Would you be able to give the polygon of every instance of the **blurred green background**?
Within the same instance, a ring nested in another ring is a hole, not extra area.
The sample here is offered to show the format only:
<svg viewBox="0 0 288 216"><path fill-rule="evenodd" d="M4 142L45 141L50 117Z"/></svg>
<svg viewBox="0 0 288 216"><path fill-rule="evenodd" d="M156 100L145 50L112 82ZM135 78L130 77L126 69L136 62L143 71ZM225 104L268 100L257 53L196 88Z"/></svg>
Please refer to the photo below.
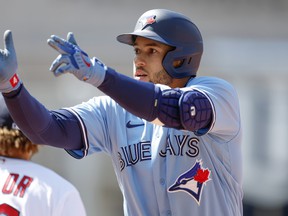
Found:
<svg viewBox="0 0 288 216"><path fill-rule="evenodd" d="M28 0L24 1L0 0L0 31L2 35L7 28L12 31L18 59L19 74L29 92L50 109L72 106L102 93L96 89L79 81L71 75L55 78L49 70L50 65L58 54L45 43L52 33L65 38L69 31L74 32L77 42L91 57L96 56L112 68L128 75L132 75L132 67L133 51L131 47L118 43L115 38L118 34L132 31L139 16L147 10L155 8L166 8L180 12L190 17L201 30L204 42L204 53L198 75L221 77L231 82L238 89L242 114L242 122L244 131L243 154L245 216L287 216L282 207L288 204L288 96L288 66L288 0L161 0L151 1L125 0L119 1L107 0L103 1L97 0ZM72 159L64 150L51 147L42 147L41 152L32 159L54 170L73 183L80 192L89 216L96 215L107 216L122 215L122 199L110 159L104 154L93 155L81 160ZM252 210L250 214L247 210Z"/></svg>

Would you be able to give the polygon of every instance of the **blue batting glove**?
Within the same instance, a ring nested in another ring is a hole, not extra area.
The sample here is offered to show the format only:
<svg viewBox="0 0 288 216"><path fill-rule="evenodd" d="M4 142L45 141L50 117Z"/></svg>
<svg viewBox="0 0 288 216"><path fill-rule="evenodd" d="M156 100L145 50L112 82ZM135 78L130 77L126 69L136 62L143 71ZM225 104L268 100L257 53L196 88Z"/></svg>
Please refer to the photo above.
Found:
<svg viewBox="0 0 288 216"><path fill-rule="evenodd" d="M83 51L80 48L77 44L75 39L73 33L69 32L67 36L67 40L66 40L54 35L47 41L50 46L60 53L60 54L53 62L49 70L54 73L55 77L66 73L70 73L77 77L79 80L84 81L98 87L104 80L107 67L100 61L96 58L90 59L88 55Z"/></svg>
<svg viewBox="0 0 288 216"><path fill-rule="evenodd" d="M12 35L12 33L10 30L6 30L4 34L4 50L0 50L0 92L4 93L8 93L20 87L21 81L18 76L16 72L18 67L16 53L14 47Z"/></svg>

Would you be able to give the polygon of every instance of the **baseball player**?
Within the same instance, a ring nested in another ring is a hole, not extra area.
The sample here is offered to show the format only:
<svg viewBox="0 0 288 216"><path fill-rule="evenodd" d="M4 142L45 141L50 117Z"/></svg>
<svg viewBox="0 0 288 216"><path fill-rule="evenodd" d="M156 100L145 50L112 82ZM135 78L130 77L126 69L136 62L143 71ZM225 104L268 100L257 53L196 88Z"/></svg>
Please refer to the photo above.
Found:
<svg viewBox="0 0 288 216"><path fill-rule="evenodd" d="M103 152L110 155L124 200L124 215L151 215L242 216L242 196L241 139L242 135L238 97L234 88L225 80L213 77L196 77L203 50L203 42L199 29L189 18L180 13L164 9L152 9L140 16L133 32L119 35L116 40L132 46L135 52L134 65L134 79L117 72L95 57L91 59L77 44L73 33L68 33L66 40L52 34L47 43L61 54L53 62L50 69L56 77L69 72L79 79L96 87L107 95L96 97L75 106L50 111L30 95L17 74L17 61L12 39L12 33L8 29L5 33L5 48L1 51L0 78L0 90L3 94L7 105L18 126L27 134L31 140L62 148L74 157L79 159L97 152Z"/></svg>
<svg viewBox="0 0 288 216"><path fill-rule="evenodd" d="M0 101L0 188L0 215L3 216L83 216L87 215L78 190L72 184L51 170L31 161L31 157L38 152L38 145L32 143L17 127L10 116L2 95Z"/></svg>

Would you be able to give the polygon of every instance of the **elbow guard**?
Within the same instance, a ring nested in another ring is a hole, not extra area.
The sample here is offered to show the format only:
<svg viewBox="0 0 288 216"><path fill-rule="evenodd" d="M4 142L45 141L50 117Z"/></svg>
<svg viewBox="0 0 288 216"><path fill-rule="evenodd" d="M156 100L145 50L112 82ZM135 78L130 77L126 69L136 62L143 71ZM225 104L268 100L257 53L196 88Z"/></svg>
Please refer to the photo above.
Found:
<svg viewBox="0 0 288 216"><path fill-rule="evenodd" d="M191 131L196 131L209 127L212 119L212 106L207 96L200 92L193 90L195 91L190 91L184 92L179 100L179 104L180 116L181 123L184 129Z"/></svg>
<svg viewBox="0 0 288 216"><path fill-rule="evenodd" d="M158 110L158 119L166 126L178 129L183 129L195 132L201 129L207 128L209 126L212 119L212 106L207 96L202 93L195 90L189 91L184 92L179 89L171 89L167 90L164 90L160 98L158 98L159 103Z"/></svg>

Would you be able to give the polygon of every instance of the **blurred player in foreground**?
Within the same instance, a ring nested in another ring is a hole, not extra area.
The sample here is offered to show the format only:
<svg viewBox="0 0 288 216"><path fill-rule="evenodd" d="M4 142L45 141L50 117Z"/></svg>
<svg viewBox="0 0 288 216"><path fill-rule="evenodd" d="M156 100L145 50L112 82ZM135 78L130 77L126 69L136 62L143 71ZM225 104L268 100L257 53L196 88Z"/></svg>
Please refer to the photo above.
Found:
<svg viewBox="0 0 288 216"><path fill-rule="evenodd" d="M88 101L73 107L49 111L30 95L17 74L17 62L11 31L5 31L5 46L0 60L0 90L3 94L7 105L17 124L31 140L65 149L74 157L80 159L87 155L99 152L107 153L111 157L124 201L124 214L132 216L139 215L151 215L242 216L242 171L241 140L242 132L238 96L232 85L222 79L211 77L196 77L203 50L203 42L199 29L188 17L173 11L162 9L148 10L138 19L134 31L117 37L118 41L132 46L135 52L134 65L134 79L119 73L108 67L96 58L91 59L77 44L73 34L69 32L66 40L54 35L48 40L48 44L60 53L49 69L57 76L66 73L71 73L79 79L100 89L108 96L95 97Z"/></svg>
<svg viewBox="0 0 288 216"><path fill-rule="evenodd" d="M31 157L38 152L38 145L32 143L17 127L10 116L2 96L1 95L0 102L0 188L0 215L9 216L64 216L85 216L86 214L80 195L75 187L69 182L64 179L53 171L31 161Z"/></svg>

